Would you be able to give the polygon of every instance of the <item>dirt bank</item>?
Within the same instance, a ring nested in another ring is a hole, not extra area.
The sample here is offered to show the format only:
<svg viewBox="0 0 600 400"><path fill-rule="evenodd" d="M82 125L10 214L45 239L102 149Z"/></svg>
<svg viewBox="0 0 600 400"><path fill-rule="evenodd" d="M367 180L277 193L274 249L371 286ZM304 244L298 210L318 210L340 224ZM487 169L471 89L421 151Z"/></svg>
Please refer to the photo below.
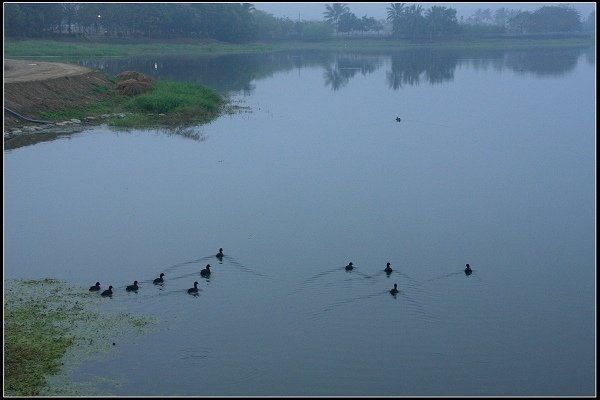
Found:
<svg viewBox="0 0 600 400"><path fill-rule="evenodd" d="M80 66L60 63L35 62L6 59L4 63L4 106L24 116L35 119L42 119L40 113L67 108L71 108L90 104L105 97L102 88L114 88L114 84L107 79L103 73ZM4 111L4 130L29 123L14 117Z"/></svg>

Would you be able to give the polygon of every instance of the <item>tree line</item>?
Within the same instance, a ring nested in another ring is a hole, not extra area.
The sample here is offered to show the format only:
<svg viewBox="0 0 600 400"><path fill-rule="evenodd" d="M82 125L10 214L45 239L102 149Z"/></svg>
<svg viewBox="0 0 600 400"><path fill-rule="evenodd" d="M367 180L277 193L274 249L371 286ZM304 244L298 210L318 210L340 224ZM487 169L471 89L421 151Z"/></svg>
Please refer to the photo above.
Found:
<svg viewBox="0 0 600 400"><path fill-rule="evenodd" d="M488 9L478 9L470 18L457 20L456 9L440 6L425 8L419 4L393 3L386 7L387 19L379 21L369 16L356 17L345 3L325 4L323 21L304 21L279 18L260 10L248 3L13 3L4 3L4 34L9 37L40 38L71 36L82 37L99 36L130 38L197 38L239 43L261 40L327 40L334 34L361 32L379 32L387 28L395 38L434 38L465 33L484 33L489 32L518 34L552 32L577 32L583 29L595 29L595 14L583 22L578 11L569 5L544 6L533 12L502 9L492 12Z"/></svg>

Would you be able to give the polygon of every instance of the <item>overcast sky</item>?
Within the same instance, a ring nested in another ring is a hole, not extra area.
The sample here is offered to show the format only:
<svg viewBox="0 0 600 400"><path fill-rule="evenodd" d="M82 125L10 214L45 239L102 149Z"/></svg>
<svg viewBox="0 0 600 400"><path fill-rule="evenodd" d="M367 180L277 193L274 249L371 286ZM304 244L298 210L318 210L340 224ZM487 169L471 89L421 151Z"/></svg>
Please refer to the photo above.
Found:
<svg viewBox="0 0 600 400"><path fill-rule="evenodd" d="M464 16L466 18L471 15L479 8L489 8L493 11L499 8L504 7L510 9L517 9L525 11L533 11L545 5L549 5L570 4L580 12L583 20L587 17L591 11L595 10L595 2L563 3L530 3L508 2L468 3L469 2L457 3L427 3L419 2L425 9L435 5L439 5L456 9L458 17ZM286 2L268 3L252 2L255 8L269 13L277 17L287 17L294 20L324 20L323 14L326 4L333 4L333 2L323 2L319 3L313 2ZM353 13L358 17L366 16L378 19L386 19L386 9L392 2L345 2ZM405 3L409 5L414 3Z"/></svg>

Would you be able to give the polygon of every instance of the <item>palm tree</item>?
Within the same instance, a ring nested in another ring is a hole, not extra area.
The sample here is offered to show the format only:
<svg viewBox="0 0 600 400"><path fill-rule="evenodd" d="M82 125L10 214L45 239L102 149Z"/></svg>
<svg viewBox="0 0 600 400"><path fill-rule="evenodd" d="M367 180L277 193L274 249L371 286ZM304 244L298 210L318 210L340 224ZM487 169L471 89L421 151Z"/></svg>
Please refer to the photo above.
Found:
<svg viewBox="0 0 600 400"><path fill-rule="evenodd" d="M402 17L404 10L403 10L405 3L392 3L386 8L387 10L387 20L393 23L400 20Z"/></svg>
<svg viewBox="0 0 600 400"><path fill-rule="evenodd" d="M405 3L391 3L389 7L387 7L387 20L392 22L392 26L393 34L397 36L397 35L401 34L405 10L404 7Z"/></svg>
<svg viewBox="0 0 600 400"><path fill-rule="evenodd" d="M334 3L331 5L325 5L326 9L324 13L326 21L334 25L337 33L340 18L342 15L350 12L350 10L346 3Z"/></svg>
<svg viewBox="0 0 600 400"><path fill-rule="evenodd" d="M421 5L417 5L413 4L405 10L405 16L407 25L406 30L411 36L416 37L423 33L424 28L424 24L423 9Z"/></svg>

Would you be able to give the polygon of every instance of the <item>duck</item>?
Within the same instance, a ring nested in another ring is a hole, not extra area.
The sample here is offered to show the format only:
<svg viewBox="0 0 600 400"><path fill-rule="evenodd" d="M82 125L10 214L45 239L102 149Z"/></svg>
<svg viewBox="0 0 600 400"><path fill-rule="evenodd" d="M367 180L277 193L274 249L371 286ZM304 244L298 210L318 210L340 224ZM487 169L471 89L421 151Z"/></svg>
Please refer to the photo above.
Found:
<svg viewBox="0 0 600 400"><path fill-rule="evenodd" d="M100 289L100 283L98 282L97 281L95 285L90 287L89 290L90 291L99 291Z"/></svg>
<svg viewBox="0 0 600 400"><path fill-rule="evenodd" d="M352 270L354 267L352 262L349 263L349 264L345 266L345 270L348 271Z"/></svg>
<svg viewBox="0 0 600 400"><path fill-rule="evenodd" d="M189 288L187 292L190 294L198 293L198 289L199 290L197 286L198 284L197 280L195 283L194 281L194 286L193 288Z"/></svg>
<svg viewBox="0 0 600 400"><path fill-rule="evenodd" d="M384 270L387 274L388 272L388 274L392 272L392 267L391 269L390 264L388 261L386 268Z"/></svg>
<svg viewBox="0 0 600 400"><path fill-rule="evenodd" d="M204 277L206 277L210 276L211 272L210 270L210 266L211 265L207 264L206 268L200 271L200 275Z"/></svg>
<svg viewBox="0 0 600 400"><path fill-rule="evenodd" d="M217 258L222 259L224 257L223 250L224 249L220 248L218 253L216 255Z"/></svg>
<svg viewBox="0 0 600 400"><path fill-rule="evenodd" d="M112 290L113 287L111 286L110 285L108 289L103 291L101 294L101 296L112 296L113 293Z"/></svg>
<svg viewBox="0 0 600 400"><path fill-rule="evenodd" d="M129 285L126 287L126 291L137 291L139 288L137 284L138 284L138 281L134 281L133 285Z"/></svg>
<svg viewBox="0 0 600 400"><path fill-rule="evenodd" d="M161 273L159 278L154 279L153 282L155 284L159 284L164 282L163 276L166 274L162 273Z"/></svg>
<svg viewBox="0 0 600 400"><path fill-rule="evenodd" d="M397 289L397 285L395 282L394 287L394 288L390 290L390 293L393 295L397 294L400 291Z"/></svg>
<svg viewBox="0 0 600 400"><path fill-rule="evenodd" d="M472 272L472 270L469 264L466 264L466 267L464 271L466 275L470 275Z"/></svg>
<svg viewBox="0 0 600 400"><path fill-rule="evenodd" d="M399 122L401 121L401 118L400 117L396 117L396 121Z"/></svg>

